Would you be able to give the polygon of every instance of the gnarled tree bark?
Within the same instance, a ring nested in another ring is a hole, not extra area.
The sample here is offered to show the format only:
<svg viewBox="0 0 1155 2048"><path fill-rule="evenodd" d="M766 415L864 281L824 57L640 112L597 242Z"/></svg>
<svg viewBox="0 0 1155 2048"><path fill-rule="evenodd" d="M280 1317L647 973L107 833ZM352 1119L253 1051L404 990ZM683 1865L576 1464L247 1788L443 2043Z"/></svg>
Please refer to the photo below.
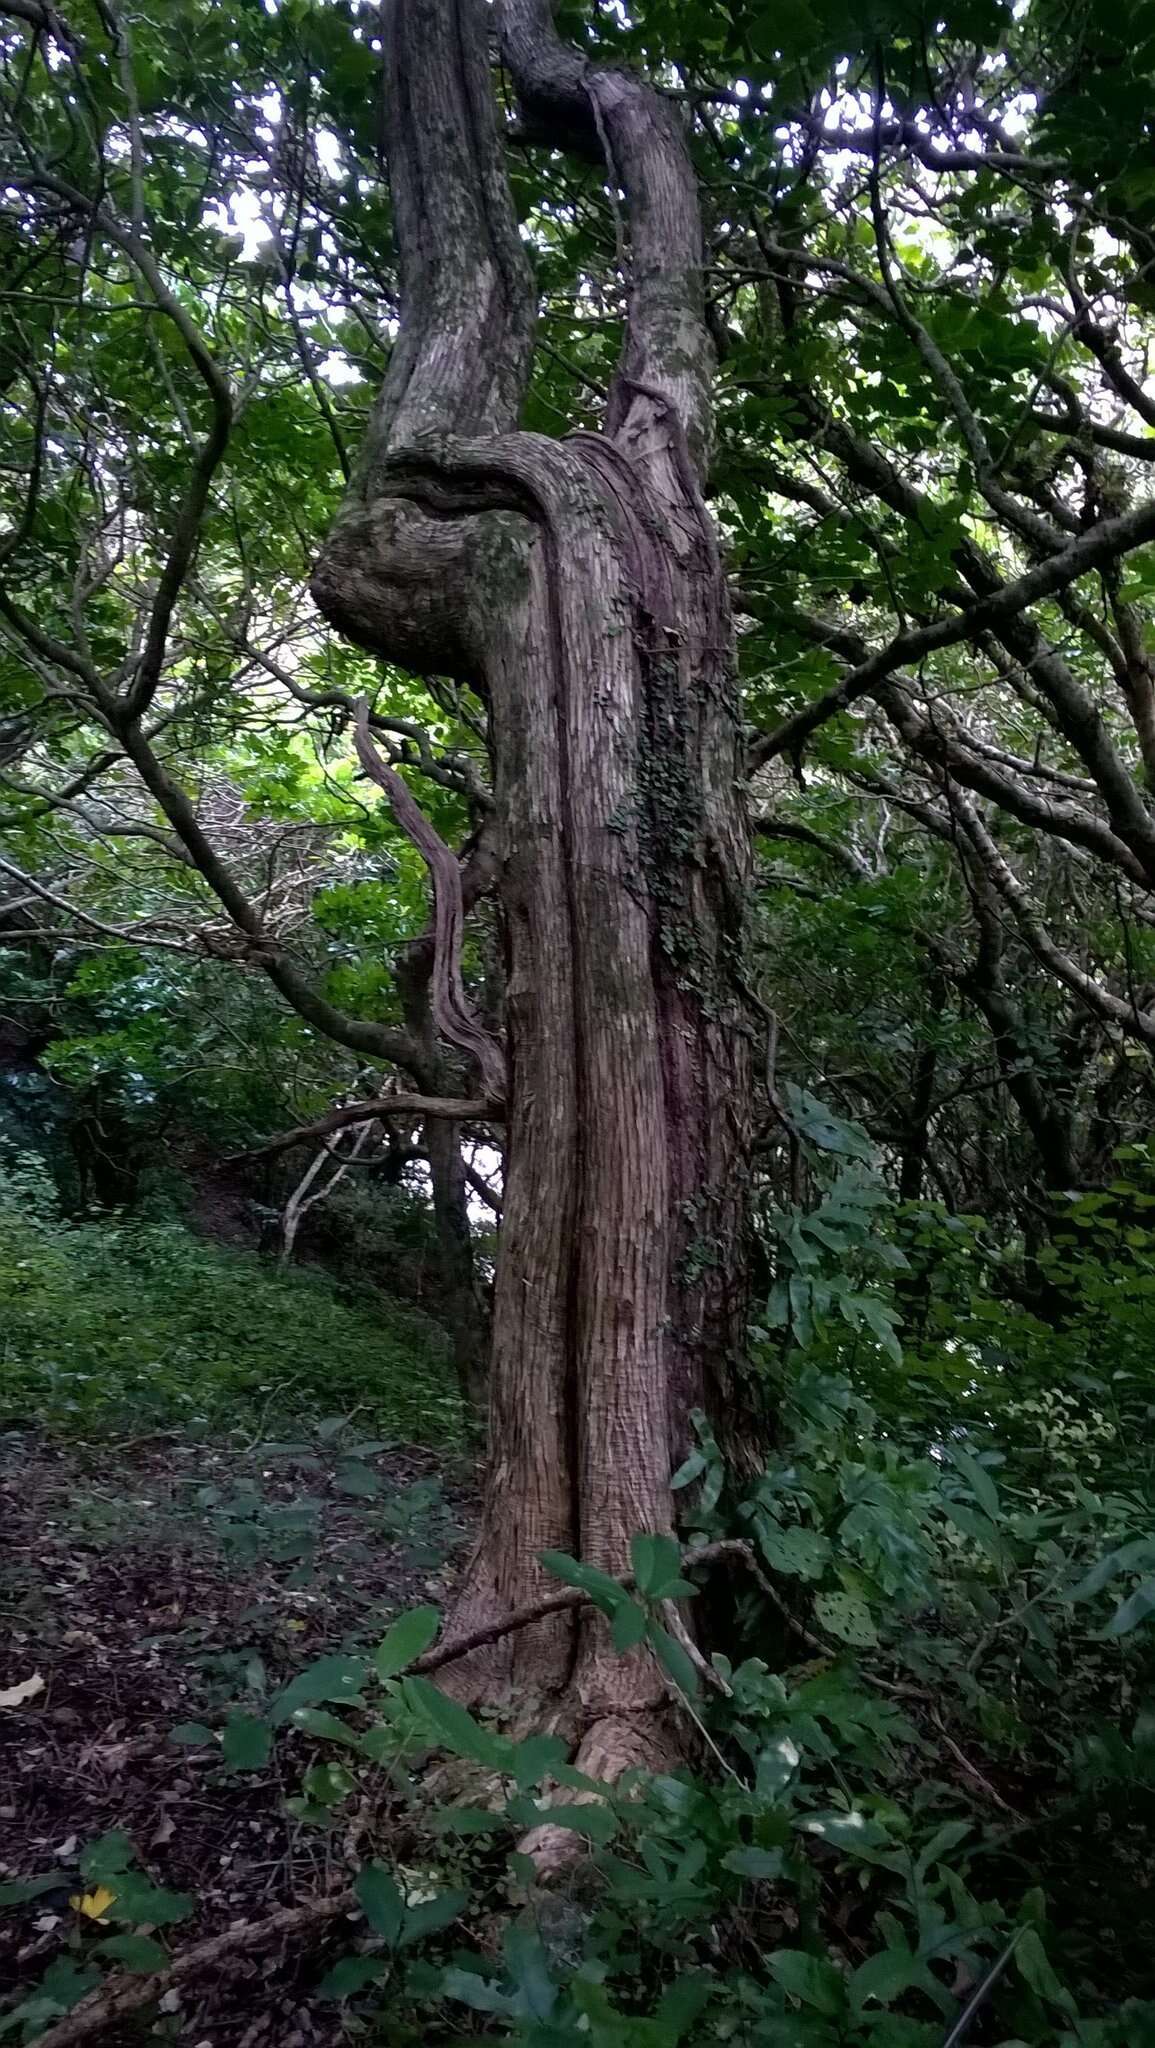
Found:
<svg viewBox="0 0 1155 2048"><path fill-rule="evenodd" d="M712 355L703 313L700 228L694 179L676 115L636 78L592 67L558 40L540 0L499 0L496 15L503 56L527 115L561 141L601 158L622 196L629 237L628 334L602 432L552 440L516 429L530 364L533 299L494 126L482 0L389 0L384 31L388 150L405 298L400 333L357 474L314 575L315 599L338 629L397 664L466 678L488 704L507 977L508 1160L494 1305L488 1482L480 1542L450 1631L471 1631L549 1590L538 1553L559 1547L611 1571L627 1570L630 1535L671 1524L670 1473L686 1447L691 1410L731 1402L743 1331L743 1236L753 1037L740 962L749 853L725 585L699 479L709 439ZM576 1700L587 1733L583 1755L608 1770L636 1757L638 1725L663 1694L647 1656L613 1657L597 1622L575 1609L488 1646L457 1673L475 1695Z"/></svg>

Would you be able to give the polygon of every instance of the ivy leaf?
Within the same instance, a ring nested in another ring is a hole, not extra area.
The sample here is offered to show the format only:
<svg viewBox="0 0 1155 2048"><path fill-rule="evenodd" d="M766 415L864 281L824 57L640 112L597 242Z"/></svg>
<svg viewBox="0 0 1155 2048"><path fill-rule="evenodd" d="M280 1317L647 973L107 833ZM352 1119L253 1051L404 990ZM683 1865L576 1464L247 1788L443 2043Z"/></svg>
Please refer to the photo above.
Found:
<svg viewBox="0 0 1155 2048"><path fill-rule="evenodd" d="M201 1747L215 1744L216 1740L215 1732L205 1724L197 1722L183 1722L175 1726L169 1731L168 1740L177 1745L191 1747Z"/></svg>
<svg viewBox="0 0 1155 2048"><path fill-rule="evenodd" d="M670 1484L671 1490L680 1490L691 1483L705 1471L707 1460L700 1450L694 1449L687 1457L671 1478Z"/></svg>
<svg viewBox="0 0 1155 2048"><path fill-rule="evenodd" d="M192 1915L196 1902L190 1895L172 1891L156 1885L142 1873L125 1872L115 1879L115 1904L111 1914L114 1919L155 1926L175 1924Z"/></svg>

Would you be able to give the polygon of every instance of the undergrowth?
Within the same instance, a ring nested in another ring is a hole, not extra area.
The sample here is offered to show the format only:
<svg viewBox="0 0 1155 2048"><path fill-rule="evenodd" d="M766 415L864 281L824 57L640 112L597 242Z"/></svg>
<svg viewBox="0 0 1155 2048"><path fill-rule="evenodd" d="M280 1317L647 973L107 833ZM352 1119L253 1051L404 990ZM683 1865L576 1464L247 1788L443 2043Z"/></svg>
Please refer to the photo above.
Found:
<svg viewBox="0 0 1155 2048"><path fill-rule="evenodd" d="M357 1298L322 1274L305 1270L275 1271L256 1255L209 1244L175 1222L134 1218L67 1221L59 1213L52 1182L34 1157L0 1162L0 1425L22 1422L80 1437L172 1426L203 1433L358 1409L364 1422L398 1440L451 1445L460 1438L461 1414L444 1333L430 1318L374 1292Z"/></svg>

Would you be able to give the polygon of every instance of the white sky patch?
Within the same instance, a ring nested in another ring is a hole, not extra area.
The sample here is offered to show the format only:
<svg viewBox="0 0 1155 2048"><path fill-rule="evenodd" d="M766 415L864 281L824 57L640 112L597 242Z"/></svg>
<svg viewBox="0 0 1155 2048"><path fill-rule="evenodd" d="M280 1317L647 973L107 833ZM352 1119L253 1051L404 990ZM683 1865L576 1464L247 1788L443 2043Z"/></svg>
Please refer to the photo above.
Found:
<svg viewBox="0 0 1155 2048"><path fill-rule="evenodd" d="M317 364L317 372L331 386L338 387L365 382L361 371L357 366L351 363L337 350L330 350Z"/></svg>
<svg viewBox="0 0 1155 2048"><path fill-rule="evenodd" d="M231 194L226 205L218 202L208 208L205 217L208 225L216 228L220 233L241 236L243 245L239 254L242 261L253 261L270 241L269 229L262 216L261 196L249 190L239 189Z"/></svg>
<svg viewBox="0 0 1155 2048"><path fill-rule="evenodd" d="M340 172L342 164L342 151L337 137L330 130L319 128L314 132L313 141L318 161L323 171L327 176L335 178Z"/></svg>

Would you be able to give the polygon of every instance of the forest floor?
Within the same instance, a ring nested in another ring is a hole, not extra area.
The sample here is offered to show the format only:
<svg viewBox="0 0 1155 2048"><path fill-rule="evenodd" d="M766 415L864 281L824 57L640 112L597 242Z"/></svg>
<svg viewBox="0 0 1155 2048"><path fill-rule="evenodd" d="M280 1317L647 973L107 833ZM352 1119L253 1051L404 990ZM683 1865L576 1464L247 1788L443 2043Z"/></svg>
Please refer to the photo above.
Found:
<svg viewBox="0 0 1155 2048"><path fill-rule="evenodd" d="M45 1877L39 1896L0 1912L0 2013L15 1990L27 1994L60 1955L83 1967L94 1942L123 1929L96 1923L69 1903L87 1890L77 1870L86 1846L115 1831L131 1839L137 1868L160 1887L190 1896L187 1918L157 1932L174 1950L322 1891L333 1883L332 1835L285 1810L318 1746L290 1732L263 1765L229 1767L215 1735L231 1714L259 1718L271 1695L319 1655L371 1649L399 1609L445 1601L475 1513L474 1476L467 1461L356 1438L351 1424L326 1424L294 1443L203 1442L172 1433L92 1446L54 1443L27 1432L0 1433L0 1901L16 1879ZM123 2020L101 2034L107 2048L146 2038L178 2040L204 2048L300 2048L340 2037L341 2007L311 1998L334 1950L349 1947L349 1929L325 1939L235 1960L227 1972L188 1983L158 2025ZM395 1791L382 1777L378 1804L363 1802L352 1826L368 1840L404 1825ZM13 1687L28 1696L4 1706Z"/></svg>

